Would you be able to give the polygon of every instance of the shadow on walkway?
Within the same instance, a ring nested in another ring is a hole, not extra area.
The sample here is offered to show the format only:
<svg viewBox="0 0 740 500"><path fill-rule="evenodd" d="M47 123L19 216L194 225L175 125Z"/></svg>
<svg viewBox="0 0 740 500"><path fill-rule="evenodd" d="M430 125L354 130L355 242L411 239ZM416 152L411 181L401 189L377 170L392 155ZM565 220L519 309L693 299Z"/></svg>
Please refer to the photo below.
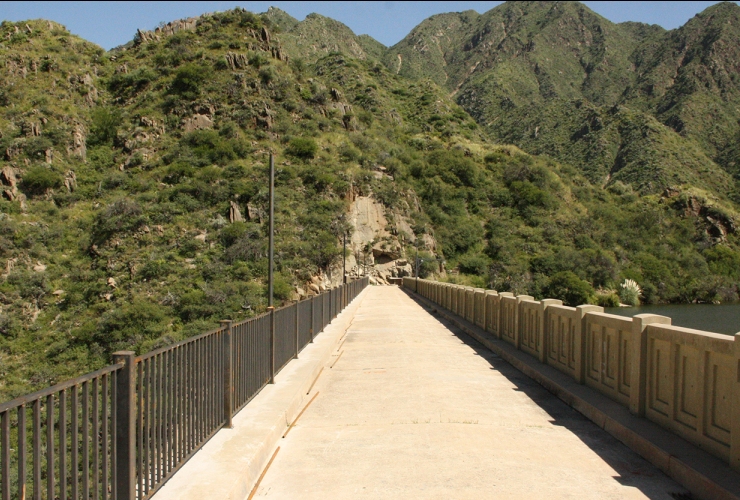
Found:
<svg viewBox="0 0 740 500"><path fill-rule="evenodd" d="M487 361L493 370L497 371L515 386L515 390L523 393L549 415L551 424L564 427L576 436L619 474L612 477L620 484L638 489L648 498L665 498L665 492L645 488L646 484L641 478L658 476L665 476L660 470L632 451L608 433L554 395L542 386L517 369L462 330L457 325L438 314L436 306L432 307L420 300L412 293L401 288L411 299L435 318L446 328L458 337L461 342L469 346L476 354ZM695 498L686 490L677 483L675 492L669 492L672 498L679 500L689 500ZM546 454L549 444L543 441L542 452ZM619 456L630 455L634 458L628 462ZM498 341L492 335L488 334L489 339Z"/></svg>

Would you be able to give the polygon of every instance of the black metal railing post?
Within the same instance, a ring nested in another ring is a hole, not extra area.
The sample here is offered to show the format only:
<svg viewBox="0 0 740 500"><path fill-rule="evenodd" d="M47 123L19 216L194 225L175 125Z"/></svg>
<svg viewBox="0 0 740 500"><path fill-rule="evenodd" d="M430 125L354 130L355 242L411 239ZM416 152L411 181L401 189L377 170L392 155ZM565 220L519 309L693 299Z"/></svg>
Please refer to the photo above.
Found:
<svg viewBox="0 0 740 500"><path fill-rule="evenodd" d="M233 347L232 324L232 320L222 320L221 324L224 329L223 348L224 369L223 372L224 398L223 402L224 408L224 415L225 419L224 428L233 428L233 424L232 419L234 407L233 400L234 400L233 373Z"/></svg>
<svg viewBox="0 0 740 500"><path fill-rule="evenodd" d="M294 307L295 307L295 354L293 359L298 359L299 343L299 300L297 300Z"/></svg>
<svg viewBox="0 0 740 500"><path fill-rule="evenodd" d="M275 311L273 306L268 307L270 318L270 357L269 361L270 369L270 384L275 384L275 345L276 341L275 330Z"/></svg>
<svg viewBox="0 0 740 500"><path fill-rule="evenodd" d="M310 343L314 343L314 328L315 306L315 296L314 296L309 300L311 300L311 304L310 325Z"/></svg>
<svg viewBox="0 0 740 500"><path fill-rule="evenodd" d="M136 494L136 475L135 471L136 459L136 450L135 446L136 438L136 386L135 355L134 351L120 351L113 354L113 363L123 363L123 367L117 376L116 381L116 453L115 461L116 481L114 486L117 500L135 500Z"/></svg>

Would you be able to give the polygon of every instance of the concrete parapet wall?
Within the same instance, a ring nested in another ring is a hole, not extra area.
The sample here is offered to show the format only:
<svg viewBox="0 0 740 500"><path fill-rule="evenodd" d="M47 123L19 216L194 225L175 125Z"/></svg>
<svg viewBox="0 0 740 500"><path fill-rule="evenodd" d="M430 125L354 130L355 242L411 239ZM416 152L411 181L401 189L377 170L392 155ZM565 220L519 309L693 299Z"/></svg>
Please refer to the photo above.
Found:
<svg viewBox="0 0 740 500"><path fill-rule="evenodd" d="M631 318L597 312L590 312L586 314L584 372L586 385L598 390L617 402L628 406L630 401L632 355L630 349L632 341L632 322Z"/></svg>
<svg viewBox="0 0 740 500"><path fill-rule="evenodd" d="M604 313L601 307L589 305L569 307L554 299L535 300L530 296L486 290L418 279L419 294L530 355L626 407L635 415L645 417L730 464L733 469L740 471L740 332L735 337L672 326L669 317L643 314L631 318ZM417 291L416 279L404 278L404 287Z"/></svg>

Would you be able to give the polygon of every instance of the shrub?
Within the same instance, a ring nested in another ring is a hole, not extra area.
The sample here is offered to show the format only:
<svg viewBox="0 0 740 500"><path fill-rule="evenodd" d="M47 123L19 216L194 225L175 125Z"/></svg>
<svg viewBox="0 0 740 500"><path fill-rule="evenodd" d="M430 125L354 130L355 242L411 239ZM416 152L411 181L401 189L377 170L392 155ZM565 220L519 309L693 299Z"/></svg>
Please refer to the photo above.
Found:
<svg viewBox="0 0 740 500"><path fill-rule="evenodd" d="M487 258L479 254L469 254L461 257L459 261L459 271L466 274L483 275L487 273L489 262Z"/></svg>
<svg viewBox="0 0 740 500"><path fill-rule="evenodd" d="M24 175L20 185L21 189L27 193L32 195L37 194L42 194L49 189L53 189L61 187L63 180L60 174L45 167L37 166L29 169Z"/></svg>
<svg viewBox="0 0 740 500"><path fill-rule="evenodd" d="M596 298L596 302L598 306L605 307L619 307L620 303L619 296L615 293L597 293Z"/></svg>
<svg viewBox="0 0 740 500"><path fill-rule="evenodd" d="M639 298L641 291L640 287L634 280L630 279L626 279L620 286L619 295L620 300L624 303L632 306L636 306L640 304Z"/></svg>
<svg viewBox="0 0 740 500"><path fill-rule="evenodd" d="M194 99L200 94L200 87L205 80L209 72L202 67L194 64L189 64L178 69L170 88L171 92L187 99Z"/></svg>
<svg viewBox="0 0 740 500"><path fill-rule="evenodd" d="M126 199L120 199L109 205L106 209L99 212L95 219L93 227L93 242L98 244L106 241L115 234L128 233L132 232L147 223L148 219L143 213L141 207L134 201Z"/></svg>
<svg viewBox="0 0 740 500"><path fill-rule="evenodd" d="M550 278L550 283L543 290L546 296L562 300L567 306L576 306L593 302L594 289L587 281L579 279L577 275L570 271L558 272Z"/></svg>
<svg viewBox="0 0 740 500"><path fill-rule="evenodd" d="M94 110L92 114L92 122L90 128L90 133L87 138L87 143L89 146L102 145L112 145L116 135L118 127L121 121L121 114L119 109L103 107Z"/></svg>
<svg viewBox="0 0 740 500"><path fill-rule="evenodd" d="M303 159L313 159L318 151L318 147L315 141L309 138L302 138L298 137L291 140L286 151L286 153L292 156Z"/></svg>
<svg viewBox="0 0 740 500"><path fill-rule="evenodd" d="M712 273L736 279L740 278L740 254L725 246L719 245L708 249L704 252L704 256Z"/></svg>

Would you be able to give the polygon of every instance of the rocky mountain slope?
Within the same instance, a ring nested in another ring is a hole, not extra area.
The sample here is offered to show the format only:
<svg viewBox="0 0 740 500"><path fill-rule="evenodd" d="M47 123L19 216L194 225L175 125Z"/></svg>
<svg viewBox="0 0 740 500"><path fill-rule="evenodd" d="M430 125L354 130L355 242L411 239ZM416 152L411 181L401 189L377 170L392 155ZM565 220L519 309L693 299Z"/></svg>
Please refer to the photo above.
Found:
<svg viewBox="0 0 740 500"><path fill-rule="evenodd" d="M739 86L736 77L740 58L740 7L730 1L710 7L677 30L666 31L659 27L632 23L613 24L578 2L510 2L481 15L471 11L430 17L384 55L384 63L396 73L414 78L428 78L445 87L466 110L498 140L515 144L530 152L544 154L575 165L595 184L623 181L644 192L658 192L667 186L689 183L737 198L737 158Z"/></svg>
<svg viewBox="0 0 740 500"><path fill-rule="evenodd" d="M278 302L299 299L341 280L343 231L348 235L347 269L354 274L369 272L379 281L409 273L418 248L421 274L540 296L560 296L567 287L580 290L580 299L612 304L625 277L638 281L645 302L737 301L740 255L736 233L737 207L728 196L731 181L699 139L681 135L648 111L654 102L643 96L619 105L618 76L593 75L591 86L606 89L600 102L596 90L568 94L568 82L552 83L568 99L537 97L553 123L579 124L585 138L558 143L553 131L532 132L554 146L540 157L501 141L482 107L464 111L476 74L449 54L465 38L457 35L485 17L468 13L434 17L435 29L455 27L437 43L448 78L435 84L435 75L407 74L390 64L382 46L325 17L313 15L300 22L273 8L261 16L239 9L170 23L150 32L140 31L128 45L108 53L47 20L0 24L0 266L0 400L106 364L112 351L129 348L142 352L206 330L224 318L241 319L265 310L267 169L269 152L277 158L276 291ZM567 149L602 152L603 165L557 159ZM628 39L665 35L655 28L617 25ZM529 108L521 86L512 78L509 87L513 109ZM512 24L525 5L506 9ZM607 166L612 152L621 164L619 171ZM511 141L531 150L535 140ZM513 126L528 127L525 112ZM539 15L544 27L555 15ZM536 37L532 53L546 42ZM468 51L484 50L482 40ZM506 77L498 62L490 67Z"/></svg>

